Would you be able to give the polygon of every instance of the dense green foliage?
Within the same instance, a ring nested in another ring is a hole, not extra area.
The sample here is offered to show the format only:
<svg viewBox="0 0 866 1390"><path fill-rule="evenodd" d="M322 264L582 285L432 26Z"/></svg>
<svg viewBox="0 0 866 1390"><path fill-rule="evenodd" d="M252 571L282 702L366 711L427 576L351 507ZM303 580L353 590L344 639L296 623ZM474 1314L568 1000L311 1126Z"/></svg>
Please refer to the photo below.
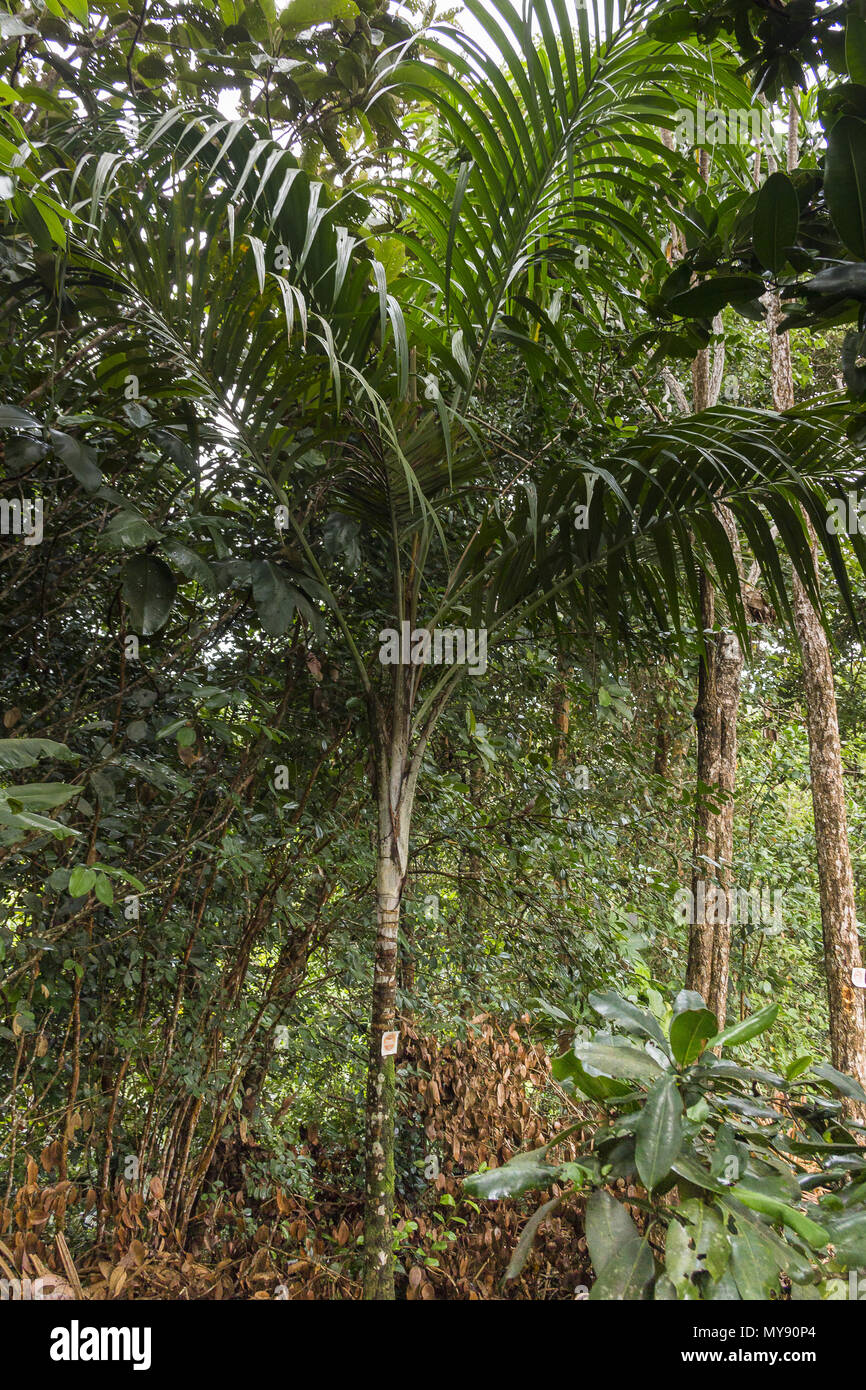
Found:
<svg viewBox="0 0 866 1390"><path fill-rule="evenodd" d="M812 593L834 641L858 907L866 900L862 630L866 538L827 530L828 504L863 478L864 204L866 18L856 4L779 54L772 14L745 4L579 6L573 32L563 3L468 5L466 26L375 0L132 1L38 0L0 13L0 422L4 500L40 501L43 536L3 527L0 798L1 1239L32 1159L94 1200L38 1219L41 1240L65 1228L76 1255L102 1247L119 1182L140 1193L156 1178L182 1243L225 1194L238 1194L248 1237L276 1192L317 1201L330 1183L353 1217L362 1186L370 988L376 948L377 777L383 743L405 713L417 780L400 921L397 1015L420 1034L463 1041L480 1013L509 1025L529 1012L533 1040L559 1058L554 1077L610 1111L588 1152L560 1167L536 1153L469 1185L477 1198L569 1181L584 1195L597 1296L768 1297L780 1271L812 1294L864 1256L856 1138L839 1104L853 1086L830 1067L801 662L789 626L792 574ZM713 1017L681 994L688 934L677 896L690 881L694 809L713 789L695 785L693 713L701 660L699 575L713 576L722 624L747 648L735 807L735 882L762 905L734 928L728 1012L733 1063L709 1052ZM752 108L757 73L771 102L815 68L801 99L801 170L753 183L748 150L718 146L710 175L670 136L701 103ZM382 630L405 622L485 630L486 671L430 666L407 697L379 656ZM428 1143L397 1060L396 1200L428 1202ZM762 296L775 287L791 300L797 408L773 411ZM696 352L725 347L721 403L692 417L680 405ZM622 1073L623 1038L586 1040L597 1007L667 1055ZM643 1235L604 1186L636 1174L648 1194ZM717 515L723 501L741 530L744 579ZM553 1135L563 1095L553 1089L538 1102ZM821 539L819 596L804 515ZM673 1219L662 1198L675 1183L683 1199ZM283 1221L281 1251L306 1248ZM691 1020L702 1050L681 1042Z"/></svg>

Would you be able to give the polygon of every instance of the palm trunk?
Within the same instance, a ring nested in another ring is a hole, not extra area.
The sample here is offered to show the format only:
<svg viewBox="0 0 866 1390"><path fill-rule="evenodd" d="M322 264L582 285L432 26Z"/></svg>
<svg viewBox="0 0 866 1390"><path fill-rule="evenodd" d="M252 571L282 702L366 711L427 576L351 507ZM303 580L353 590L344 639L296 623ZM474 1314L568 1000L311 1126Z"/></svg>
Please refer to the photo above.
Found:
<svg viewBox="0 0 866 1390"><path fill-rule="evenodd" d="M852 970L861 965L853 876L848 837L842 760L832 663L828 638L804 586L794 572L792 584L793 610L803 665L824 953L828 998L828 1019L833 1066L856 1077L866 1088L866 1010L863 993L852 985ZM789 335L776 333L781 311L778 294L768 296L768 324L771 352L773 398L777 410L788 410L795 404ZM797 167L797 109L792 97L789 109L788 170ZM815 573L817 581L817 539L807 517Z"/></svg>
<svg viewBox="0 0 866 1390"><path fill-rule="evenodd" d="M714 788L718 780L720 751L720 729L716 688L716 666L712 641L709 635L714 623L714 595L711 581L702 573L700 578L701 624L707 647L700 663L695 718L697 741L696 772L697 787L693 839L693 864L691 890L692 911L689 932L686 986L708 1000L712 978L714 925L706 905L711 895L699 892L701 883L706 884L710 861L715 858L716 812L701 788Z"/></svg>
<svg viewBox="0 0 866 1390"><path fill-rule="evenodd" d="M722 632L717 639L715 649L719 752L718 787L721 801L716 824L716 856L718 880L723 893L724 913L716 923L713 938L711 979L707 999L708 1007L716 1016L720 1030L725 1027L730 966L732 892L734 888L733 855L734 831L734 797L737 763L737 723L742 665L742 655L736 635ZM736 541L736 532L731 540Z"/></svg>
<svg viewBox="0 0 866 1390"><path fill-rule="evenodd" d="M731 936L730 909L733 878L734 797L737 763L737 726L742 656L736 637L730 632L713 633L716 617L714 592L708 576L701 574L701 621L706 648L701 660L695 716L697 735L697 794L693 840L692 919L689 935L686 987L702 995L723 1029L726 1017ZM720 353L710 369L709 350L705 349L693 363L693 398L695 412L715 404L720 390L723 359ZM734 519L727 507L717 506L716 513L725 528L739 567L740 546ZM711 788L709 796L701 788Z"/></svg>
<svg viewBox="0 0 866 1390"><path fill-rule="evenodd" d="M734 796L737 762L737 725L742 657L737 637L727 632L709 636L714 620L714 597L710 580L701 576L702 623L707 647L700 666L698 699L695 711L697 734L697 779L699 790L695 813L692 889L693 918L690 932L686 986L702 995L723 1029L726 1017L731 937L731 910L733 876ZM731 537L735 551L739 550L735 532ZM709 797L700 787L711 788Z"/></svg>
<svg viewBox="0 0 866 1390"><path fill-rule="evenodd" d="M384 1034L395 1031L400 904L408 866L408 845L414 785L409 769L409 732L408 689L404 670L395 677L391 731L387 734L380 710L374 700L371 716L374 723L375 761L378 819L376 878L376 931L366 1099L365 1132L364 1294L366 1300L394 1300L392 1233L395 1184L394 1151L395 1109L395 1056L382 1056Z"/></svg>
<svg viewBox="0 0 866 1390"><path fill-rule="evenodd" d="M392 1300L394 1296L392 1241L392 1220L395 1180L394 1157L395 1060L393 1056L382 1057L382 1042L384 1034L394 1031L396 1016L396 975L400 900L402 888L399 866L392 854L394 846L386 839L377 862L377 923L366 1101L366 1137L364 1252L364 1298L374 1300Z"/></svg>
<svg viewBox="0 0 866 1390"><path fill-rule="evenodd" d="M733 801L737 761L737 724L742 658L735 636L725 632L715 634L715 598L710 578L701 574L701 623L706 646L700 665L695 716L697 739L697 791L693 839L692 916L689 932L686 986L702 996L724 1028L727 1003L730 947L730 893L733 877ZM711 357L709 346L698 353L692 364L692 405L695 413L716 405L720 394L725 357L724 342ZM739 565L740 546L734 519L728 508L719 505L716 513L726 530ZM709 155L705 149L699 155L701 176L706 184L709 180ZM717 315L712 326L717 334L722 330L722 318Z"/></svg>

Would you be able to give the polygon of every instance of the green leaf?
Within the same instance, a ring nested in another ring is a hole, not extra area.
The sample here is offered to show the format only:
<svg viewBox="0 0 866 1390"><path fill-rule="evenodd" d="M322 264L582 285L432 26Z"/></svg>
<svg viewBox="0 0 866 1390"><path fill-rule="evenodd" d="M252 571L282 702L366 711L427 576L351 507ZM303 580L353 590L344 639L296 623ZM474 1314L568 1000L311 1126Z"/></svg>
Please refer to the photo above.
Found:
<svg viewBox="0 0 866 1390"><path fill-rule="evenodd" d="M0 403L0 428L29 428L42 429L41 423L33 416L15 406Z"/></svg>
<svg viewBox="0 0 866 1390"><path fill-rule="evenodd" d="M647 1236L637 1247L629 1245L621 1248L596 1279L589 1296L591 1300L618 1301L636 1301L646 1298L648 1287L655 1275L655 1264Z"/></svg>
<svg viewBox="0 0 866 1390"><path fill-rule="evenodd" d="M108 879L103 872L96 876L94 887L94 892L97 899L106 905L111 906L114 902L114 894L112 886Z"/></svg>
<svg viewBox="0 0 866 1390"><path fill-rule="evenodd" d="M778 1290L779 1258L773 1246L754 1223L744 1223L731 1238L731 1254L730 1271L741 1299L764 1301L770 1297L771 1291Z"/></svg>
<svg viewBox="0 0 866 1390"><path fill-rule="evenodd" d="M136 555L129 560L124 569L122 592L124 600L128 603L133 628L143 636L153 635L163 627L170 613L176 593L176 584L172 571L165 562L153 555Z"/></svg>
<svg viewBox="0 0 866 1390"><path fill-rule="evenodd" d="M866 1102L866 1092L854 1078L839 1071L825 1060L812 1066L812 1073L822 1079L830 1083L838 1092L855 1100Z"/></svg>
<svg viewBox="0 0 866 1390"><path fill-rule="evenodd" d="M698 1300L700 1296L700 1289L693 1279L694 1275L700 1273L702 1269L697 1253L691 1242L685 1225L674 1219L669 1223L665 1243L665 1266L666 1272L674 1286L676 1296L683 1300Z"/></svg>
<svg viewBox="0 0 866 1390"><path fill-rule="evenodd" d="M0 738L0 769L17 769L34 765L39 757L43 756L66 761L76 761L79 756L63 744L49 739L37 738Z"/></svg>
<svg viewBox="0 0 866 1390"><path fill-rule="evenodd" d="M836 1255L847 1267L866 1268L866 1213L862 1209L823 1215L823 1222L829 1239L835 1248Z"/></svg>
<svg viewBox="0 0 866 1390"><path fill-rule="evenodd" d="M252 589L257 612L263 628L270 636L281 636L288 630L295 612L294 592L277 566L268 561L255 561L252 566Z"/></svg>
<svg viewBox="0 0 866 1390"><path fill-rule="evenodd" d="M96 872L89 867L78 865L72 869L69 879L68 890L71 897L76 898L84 896L89 892L96 882L98 876Z"/></svg>
<svg viewBox="0 0 866 1390"><path fill-rule="evenodd" d="M802 1213L776 1198L758 1192L740 1183L729 1188L729 1195L735 1198L745 1206L789 1227L797 1232L809 1245L816 1249L824 1249L828 1243L828 1235L820 1226Z"/></svg>
<svg viewBox="0 0 866 1390"><path fill-rule="evenodd" d="M722 310L729 303L754 299L763 293L766 287L760 278L752 276L719 276L714 279L708 280L670 299L668 306L672 312L685 317L704 317L711 318Z"/></svg>
<svg viewBox="0 0 866 1390"><path fill-rule="evenodd" d="M670 1032L670 1045L677 1062L682 1066L687 1066L697 1058L705 1049L709 1038L713 1036L717 1029L717 1018L706 1008L685 1010L677 1015L672 1022Z"/></svg>
<svg viewBox="0 0 866 1390"><path fill-rule="evenodd" d="M280 13L279 20L282 27L288 30L303 30L324 23L352 18L359 13L358 7L353 0L290 0Z"/></svg>
<svg viewBox="0 0 866 1390"><path fill-rule="evenodd" d="M570 1080L579 1092L591 1099L602 1102L612 1097L628 1094L632 1088L626 1083L603 1076L588 1072L571 1051L552 1060L552 1076L559 1082Z"/></svg>
<svg viewBox="0 0 866 1390"><path fill-rule="evenodd" d="M709 1040L708 1046L712 1048L719 1046L735 1046L748 1041L766 1030L775 1023L779 1010L779 1004L773 1004L718 1033Z"/></svg>
<svg viewBox="0 0 866 1390"><path fill-rule="evenodd" d="M531 1189L549 1187L559 1174L560 1166L551 1166L544 1161L545 1147L523 1154L517 1155L499 1168L471 1175L464 1179L463 1188L470 1196L485 1200L496 1200L518 1196Z"/></svg>
<svg viewBox="0 0 866 1390"><path fill-rule="evenodd" d="M785 1079L790 1082L796 1079L811 1067L814 1060L813 1054L803 1054L793 1060L786 1069L785 1075Z"/></svg>
<svg viewBox="0 0 866 1390"><path fill-rule="evenodd" d="M4 788L1 794L6 797L11 808L17 812L23 809L37 811L56 808L64 804L72 797L81 792L81 787L69 784L47 783L21 784Z"/></svg>
<svg viewBox="0 0 866 1390"><path fill-rule="evenodd" d="M137 549L149 542L160 539L160 533L152 527L148 521L138 513L130 511L122 511L112 518L105 530L104 538L110 545L132 549Z"/></svg>
<svg viewBox="0 0 866 1390"><path fill-rule="evenodd" d="M332 512L326 518L323 530L323 542L326 553L330 556L342 558L351 572L355 573L360 566L361 556L359 541L360 526L356 520L338 512Z"/></svg>
<svg viewBox="0 0 866 1390"><path fill-rule="evenodd" d="M33 830L49 834L55 839L82 838L81 833L54 820L28 812L13 814L4 803L0 795L0 825L13 828L25 832ZM17 835L10 839L4 836L4 842L11 844L25 835Z"/></svg>
<svg viewBox="0 0 866 1390"><path fill-rule="evenodd" d="M586 1070L606 1077L653 1081L662 1074L662 1069L649 1054L623 1044L595 1044L575 1043L574 1055Z"/></svg>
<svg viewBox="0 0 866 1390"><path fill-rule="evenodd" d="M96 463L96 454L84 443L61 431L52 428L49 432L55 454L86 491L93 492L103 484L103 476Z"/></svg>
<svg viewBox="0 0 866 1390"><path fill-rule="evenodd" d="M849 76L854 83L866 84L866 20L853 13L849 13L846 20L845 43L845 57Z"/></svg>
<svg viewBox="0 0 866 1390"><path fill-rule="evenodd" d="M636 1130L635 1161L641 1180L648 1191L652 1191L667 1174L682 1145L682 1100L678 1091L675 1077L672 1073L663 1076L651 1087Z"/></svg>
<svg viewBox="0 0 866 1390"><path fill-rule="evenodd" d="M655 1267L651 1252L624 1207L602 1188L590 1195L586 1206L585 1229L587 1244L596 1275L596 1281L590 1293L590 1299L640 1299L654 1275Z"/></svg>
<svg viewBox="0 0 866 1390"><path fill-rule="evenodd" d="M824 191L831 217L846 247L858 257L866 259L866 121L845 114L831 128L827 138L827 152L825 162Z"/></svg>
<svg viewBox="0 0 866 1390"><path fill-rule="evenodd" d="M27 24L21 18L2 12L0 16L0 39L17 38L27 35L38 34L38 30Z"/></svg>
<svg viewBox="0 0 866 1390"><path fill-rule="evenodd" d="M205 591L212 594L216 591L216 578L210 565L195 551L175 539L169 539L163 542L163 550L186 578L197 581Z"/></svg>
<svg viewBox="0 0 866 1390"><path fill-rule="evenodd" d="M721 1195L726 1194L730 1189L710 1174L706 1172L696 1158L693 1152L691 1154L681 1152L672 1163L672 1168L689 1183L693 1186Z"/></svg>
<svg viewBox="0 0 866 1390"><path fill-rule="evenodd" d="M730 1259L730 1242L722 1217L716 1207L701 1199L690 1199L681 1203L677 1209L677 1216L686 1222L690 1239L693 1244L697 1256L713 1281L722 1277Z"/></svg>
<svg viewBox="0 0 866 1390"><path fill-rule="evenodd" d="M654 1016L612 992L603 993L593 992L589 996L589 1004L602 1016L618 1024L629 1032L642 1034L654 1040L667 1052L668 1042Z"/></svg>
<svg viewBox="0 0 866 1390"><path fill-rule="evenodd" d="M761 188L755 209L753 225L753 241L755 253L763 266L774 273L781 271L786 262L786 249L795 243L799 222L799 201L794 185L786 173L779 171L770 175Z"/></svg>
<svg viewBox="0 0 866 1390"><path fill-rule="evenodd" d="M673 1013L674 1017L683 1012L700 1010L706 1007L705 1001L701 995L694 991L683 989L676 994L673 1005Z"/></svg>

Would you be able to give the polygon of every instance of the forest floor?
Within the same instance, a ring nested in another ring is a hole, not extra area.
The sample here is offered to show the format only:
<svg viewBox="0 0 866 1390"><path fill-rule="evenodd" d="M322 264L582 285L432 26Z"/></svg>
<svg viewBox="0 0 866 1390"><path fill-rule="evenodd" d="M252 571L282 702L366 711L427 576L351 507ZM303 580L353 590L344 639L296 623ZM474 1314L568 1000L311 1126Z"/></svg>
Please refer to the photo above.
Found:
<svg viewBox="0 0 866 1390"><path fill-rule="evenodd" d="M0 1274L6 1278L45 1279L44 1292L53 1298L206 1300L247 1299L360 1299L360 1240L362 1232L362 1194L344 1182L350 1156L326 1151L311 1128L305 1141L313 1161L311 1196L277 1190L264 1201L253 1199L244 1187L245 1148L256 1150L255 1138L247 1133L217 1198L180 1233L173 1223L170 1199L157 1178L150 1181L146 1197L119 1179L105 1202L103 1239L87 1244L98 1194L69 1181L48 1182L56 1156L50 1150L28 1161L27 1181L0 1212ZM526 1042L513 1024L508 1029L481 1015L469 1026L466 1039L439 1044L402 1022L403 1120L419 1152L417 1189L402 1198L397 1226L397 1296L410 1300L575 1299L592 1282L580 1202L573 1201L543 1223L519 1279L503 1281L524 1226L543 1198L533 1191L524 1199L478 1205L462 1197L462 1177L484 1164L498 1167L517 1151L549 1142L558 1129L592 1115L562 1094L559 1115L549 1113L552 1087L549 1058L540 1046Z"/></svg>

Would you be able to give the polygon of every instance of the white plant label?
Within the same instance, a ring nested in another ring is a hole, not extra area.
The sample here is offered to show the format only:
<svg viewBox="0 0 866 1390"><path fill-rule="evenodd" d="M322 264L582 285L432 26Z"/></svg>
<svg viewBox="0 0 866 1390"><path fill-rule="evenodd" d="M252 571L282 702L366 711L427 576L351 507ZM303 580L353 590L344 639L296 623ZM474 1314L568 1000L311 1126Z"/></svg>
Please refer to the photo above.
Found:
<svg viewBox="0 0 866 1390"><path fill-rule="evenodd" d="M866 989L866 968L860 967L854 967L851 974L852 982L855 987Z"/></svg>
<svg viewBox="0 0 866 1390"><path fill-rule="evenodd" d="M381 1054L383 1057L396 1055L398 1046L399 1032L395 1031L384 1032L382 1036Z"/></svg>

